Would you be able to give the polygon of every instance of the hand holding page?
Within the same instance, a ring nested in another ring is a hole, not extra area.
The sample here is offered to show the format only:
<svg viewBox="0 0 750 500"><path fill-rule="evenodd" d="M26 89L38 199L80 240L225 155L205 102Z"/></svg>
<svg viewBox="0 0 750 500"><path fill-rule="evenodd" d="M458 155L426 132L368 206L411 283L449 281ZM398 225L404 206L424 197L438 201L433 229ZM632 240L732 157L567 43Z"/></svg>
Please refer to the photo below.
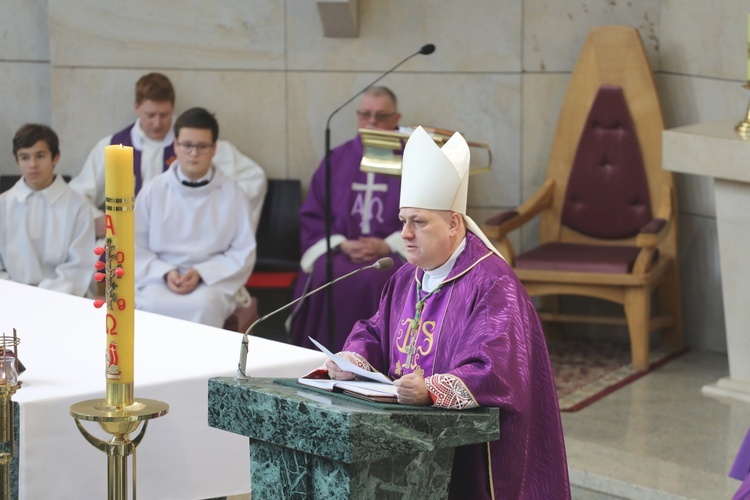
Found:
<svg viewBox="0 0 750 500"><path fill-rule="evenodd" d="M345 371L351 372L361 378L372 380L386 384L392 385L394 383L384 375L378 372L372 372L364 370L346 359L331 352L316 340L310 337L308 337L319 349L340 368Z"/></svg>

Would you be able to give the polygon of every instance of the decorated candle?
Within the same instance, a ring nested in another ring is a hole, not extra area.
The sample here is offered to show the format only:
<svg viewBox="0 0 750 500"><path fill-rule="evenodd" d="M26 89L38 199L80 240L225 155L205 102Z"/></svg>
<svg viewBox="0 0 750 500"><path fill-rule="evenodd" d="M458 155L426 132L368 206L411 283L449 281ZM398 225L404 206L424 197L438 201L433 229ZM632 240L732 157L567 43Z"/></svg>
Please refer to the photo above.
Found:
<svg viewBox="0 0 750 500"><path fill-rule="evenodd" d="M106 404L118 407L133 405L134 359L134 209L135 193L133 167L133 147L118 145L105 146L105 214L106 236L104 276L106 280L105 294L106 312Z"/></svg>

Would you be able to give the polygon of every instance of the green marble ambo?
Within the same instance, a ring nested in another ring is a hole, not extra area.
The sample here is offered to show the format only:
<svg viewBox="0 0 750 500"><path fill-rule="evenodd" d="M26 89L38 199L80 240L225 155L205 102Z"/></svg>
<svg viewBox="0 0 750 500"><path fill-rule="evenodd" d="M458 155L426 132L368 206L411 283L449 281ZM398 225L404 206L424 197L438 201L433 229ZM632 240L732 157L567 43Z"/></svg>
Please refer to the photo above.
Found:
<svg viewBox="0 0 750 500"><path fill-rule="evenodd" d="M214 378L209 381L208 419L210 426L250 437L251 487L254 500L285 498L358 499L363 498L446 498L455 447L499 439L498 408L484 408L458 411L430 408L392 411L308 390L303 387L288 387L263 378L240 380L232 378Z"/></svg>

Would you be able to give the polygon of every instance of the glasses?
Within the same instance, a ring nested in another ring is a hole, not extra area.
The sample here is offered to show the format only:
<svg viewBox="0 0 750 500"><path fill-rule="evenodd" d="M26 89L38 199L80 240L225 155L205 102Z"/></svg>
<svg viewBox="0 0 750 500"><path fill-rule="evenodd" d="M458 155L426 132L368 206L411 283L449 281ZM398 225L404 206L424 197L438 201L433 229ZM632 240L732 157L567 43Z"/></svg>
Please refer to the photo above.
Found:
<svg viewBox="0 0 750 500"><path fill-rule="evenodd" d="M387 113L379 112L363 111L357 110L357 114L359 118L366 120L370 120L372 119L377 122L386 120L396 115L396 112Z"/></svg>
<svg viewBox="0 0 750 500"><path fill-rule="evenodd" d="M194 144L189 142L177 142L177 145L181 152L186 154L190 154L194 150L200 155L206 153L213 145L213 143L198 143Z"/></svg>

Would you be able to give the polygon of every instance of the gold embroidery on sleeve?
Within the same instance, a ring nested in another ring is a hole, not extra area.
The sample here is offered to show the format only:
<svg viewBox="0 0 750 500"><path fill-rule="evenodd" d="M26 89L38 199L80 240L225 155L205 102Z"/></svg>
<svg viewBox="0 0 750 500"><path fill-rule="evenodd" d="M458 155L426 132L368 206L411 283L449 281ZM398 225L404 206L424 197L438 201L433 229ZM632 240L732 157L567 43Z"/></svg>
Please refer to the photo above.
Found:
<svg viewBox="0 0 750 500"><path fill-rule="evenodd" d="M449 374L437 374L425 379L425 383L428 391L436 397L434 406L442 408L455 409L465 409L477 407L479 406L471 393L460 378Z"/></svg>

